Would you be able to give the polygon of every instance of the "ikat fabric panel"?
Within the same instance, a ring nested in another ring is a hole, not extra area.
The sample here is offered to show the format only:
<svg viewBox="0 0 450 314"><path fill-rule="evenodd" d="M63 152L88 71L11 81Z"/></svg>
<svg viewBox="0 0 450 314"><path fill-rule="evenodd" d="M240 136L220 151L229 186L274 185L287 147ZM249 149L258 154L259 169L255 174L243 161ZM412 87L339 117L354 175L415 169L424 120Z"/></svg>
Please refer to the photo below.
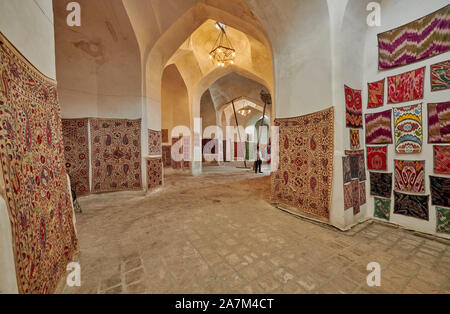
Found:
<svg viewBox="0 0 450 314"><path fill-rule="evenodd" d="M362 96L361 90L356 90L351 88L347 86L344 86L345 90L346 106L346 124L348 128L352 128L356 129L359 128L363 128L362 115Z"/></svg>
<svg viewBox="0 0 450 314"><path fill-rule="evenodd" d="M371 83L368 84L368 108L371 109L381 107L384 105L384 91L385 79L379 81Z"/></svg>
<svg viewBox="0 0 450 314"><path fill-rule="evenodd" d="M431 68L431 75L430 73L431 81L431 89L434 93L434 91L439 91L446 90L450 88L450 60L448 60L432 65Z"/></svg>
<svg viewBox="0 0 450 314"><path fill-rule="evenodd" d="M379 60L379 70L385 70L410 64L445 53L450 50L450 4L439 10L412 22L386 32L378 34Z"/></svg>
<svg viewBox="0 0 450 314"><path fill-rule="evenodd" d="M430 176L431 193L432 199L432 205L447 207L450 207L450 178L438 177L434 176Z"/></svg>
<svg viewBox="0 0 450 314"><path fill-rule="evenodd" d="M439 146L435 145L434 148L434 172L437 174L450 174L450 146Z"/></svg>
<svg viewBox="0 0 450 314"><path fill-rule="evenodd" d="M397 75L388 77L388 104L394 104L416 100L423 99L424 95L424 85L425 67L419 69Z"/></svg>
<svg viewBox="0 0 450 314"><path fill-rule="evenodd" d="M368 170L381 171L387 171L387 146L375 146L369 147L368 145L367 150Z"/></svg>
<svg viewBox="0 0 450 314"><path fill-rule="evenodd" d="M377 113L365 114L366 130L366 145L385 144L392 144L392 126L391 128L392 120L392 110L388 110L381 112Z"/></svg>
<svg viewBox="0 0 450 314"><path fill-rule="evenodd" d="M429 220L429 210L428 206L429 200L429 196L413 195L400 193L398 192L394 192L394 214L397 214L407 216L424 220Z"/></svg>
<svg viewBox="0 0 450 314"><path fill-rule="evenodd" d="M422 103L414 105L393 109L394 119L394 129L395 145L397 153L405 154L410 153L420 153L422 149L423 136L422 121Z"/></svg>
<svg viewBox="0 0 450 314"><path fill-rule="evenodd" d="M425 161L415 161L395 160L395 188L397 191L408 192L421 193L425 193Z"/></svg>
<svg viewBox="0 0 450 314"><path fill-rule="evenodd" d="M384 173L370 172L370 176L371 194L373 196L377 196L385 198L391 198L392 192L392 173Z"/></svg>
<svg viewBox="0 0 450 314"><path fill-rule="evenodd" d="M437 103L432 104L428 104L428 143L450 143L450 100L449 102Z"/></svg>

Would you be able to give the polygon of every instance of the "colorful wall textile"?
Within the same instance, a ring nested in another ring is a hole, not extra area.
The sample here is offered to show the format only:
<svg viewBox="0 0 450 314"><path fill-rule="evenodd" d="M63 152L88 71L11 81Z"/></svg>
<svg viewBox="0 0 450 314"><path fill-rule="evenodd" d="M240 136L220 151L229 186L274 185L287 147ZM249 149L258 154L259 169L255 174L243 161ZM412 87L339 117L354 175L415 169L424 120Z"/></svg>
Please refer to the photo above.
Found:
<svg viewBox="0 0 450 314"><path fill-rule="evenodd" d="M406 65L444 53L450 50L450 4L441 9L424 17L384 33L378 34L379 60L379 69L384 70Z"/></svg>
<svg viewBox="0 0 450 314"><path fill-rule="evenodd" d="M157 155L161 155L162 153L162 141L161 132L148 129L148 136L149 154L150 156Z"/></svg>
<svg viewBox="0 0 450 314"><path fill-rule="evenodd" d="M12 232L12 242L18 289L19 293L34 294L53 293L60 279L66 274L66 267L78 249L78 243L73 223L73 210L65 166L64 149L62 134L62 125L57 94L56 82L46 77L30 64L0 33L0 165L3 176L7 203Z"/></svg>
<svg viewBox="0 0 450 314"><path fill-rule="evenodd" d="M343 160L343 172L344 184L349 183L351 182L352 178L351 168L350 161L350 156L346 156L342 158Z"/></svg>
<svg viewBox="0 0 450 314"><path fill-rule="evenodd" d="M450 209L446 208L436 207L436 232L441 233L445 233L450 234Z"/></svg>
<svg viewBox="0 0 450 314"><path fill-rule="evenodd" d="M352 189L352 196L353 214L355 215L359 213L360 211L360 198L359 185L359 181L358 179L354 179L351 183Z"/></svg>
<svg viewBox="0 0 450 314"><path fill-rule="evenodd" d="M450 174L450 146L436 146L435 144L434 149L434 172L438 174Z"/></svg>
<svg viewBox="0 0 450 314"><path fill-rule="evenodd" d="M431 90L434 91L438 91L445 90L450 88L450 60L448 60L432 65L431 68L431 75L430 73L431 81Z"/></svg>
<svg viewBox="0 0 450 314"><path fill-rule="evenodd" d="M395 145L397 153L417 153L421 152L423 139L422 118L422 104L407 106L393 109L394 119L394 127Z"/></svg>
<svg viewBox="0 0 450 314"><path fill-rule="evenodd" d="M394 160L395 168L395 189L398 191L406 192L425 193L425 161L412 161Z"/></svg>
<svg viewBox="0 0 450 314"><path fill-rule="evenodd" d="M371 194L373 196L378 196L386 198L391 198L392 192L392 174L390 173L380 173L370 172L370 176Z"/></svg>
<svg viewBox="0 0 450 314"><path fill-rule="evenodd" d="M147 186L149 190L159 187L163 185L163 167L162 158L147 158L146 160L147 172Z"/></svg>
<svg viewBox="0 0 450 314"><path fill-rule="evenodd" d="M70 177L71 187L76 192L77 196L85 195L90 192L89 169L89 154L88 119L62 119L62 129L66 170Z"/></svg>
<svg viewBox="0 0 450 314"><path fill-rule="evenodd" d="M368 170L383 171L387 171L387 146L379 146L375 147L367 147Z"/></svg>
<svg viewBox="0 0 450 314"><path fill-rule="evenodd" d="M431 193L432 199L432 205L447 207L450 207L450 178L449 178L430 176Z"/></svg>
<svg viewBox="0 0 450 314"><path fill-rule="evenodd" d="M366 145L383 144L392 144L392 131L391 124L392 114L391 110L387 110L382 112L369 114L365 114L366 132Z"/></svg>
<svg viewBox="0 0 450 314"><path fill-rule="evenodd" d="M423 99L424 95L424 85L425 67L390 77L388 77L388 104L393 104L415 100L419 99Z"/></svg>
<svg viewBox="0 0 450 314"><path fill-rule="evenodd" d="M271 175L272 198L275 203L281 203L296 208L299 212L314 215L328 220L330 208L332 187L334 147L334 107L319 112L300 117L275 120L275 125L279 127L280 146L279 151L280 166L278 170Z"/></svg>
<svg viewBox="0 0 450 314"><path fill-rule="evenodd" d="M429 221L429 211L428 206L429 200L429 196L412 195L400 193L398 192L394 192L394 212L393 213Z"/></svg>
<svg viewBox="0 0 450 314"><path fill-rule="evenodd" d="M351 149L360 149L360 135L359 130L350 130L350 145Z"/></svg>
<svg viewBox="0 0 450 314"><path fill-rule="evenodd" d="M129 190L142 190L141 165L141 120L109 119L91 119L91 143L92 182L92 192L96 193Z"/></svg>
<svg viewBox="0 0 450 314"><path fill-rule="evenodd" d="M350 183L344 185L344 209L347 210L353 207L353 193L352 189L353 185Z"/></svg>
<svg viewBox="0 0 450 314"><path fill-rule="evenodd" d="M390 220L390 216L391 200L389 199L384 199L376 197L374 199L374 205L375 203L374 210L374 217L387 220L388 221Z"/></svg>
<svg viewBox="0 0 450 314"><path fill-rule="evenodd" d="M383 79L383 80L371 83L368 83L368 107L369 109L373 108L377 108L383 106L384 104L384 89L385 79Z"/></svg>
<svg viewBox="0 0 450 314"><path fill-rule="evenodd" d="M363 128L362 115L362 101L361 90L356 90L351 88L347 86L344 86L345 90L346 106L346 124L348 128Z"/></svg>
<svg viewBox="0 0 450 314"><path fill-rule="evenodd" d="M432 104L428 104L428 143L450 143L450 100L449 102L437 103Z"/></svg>

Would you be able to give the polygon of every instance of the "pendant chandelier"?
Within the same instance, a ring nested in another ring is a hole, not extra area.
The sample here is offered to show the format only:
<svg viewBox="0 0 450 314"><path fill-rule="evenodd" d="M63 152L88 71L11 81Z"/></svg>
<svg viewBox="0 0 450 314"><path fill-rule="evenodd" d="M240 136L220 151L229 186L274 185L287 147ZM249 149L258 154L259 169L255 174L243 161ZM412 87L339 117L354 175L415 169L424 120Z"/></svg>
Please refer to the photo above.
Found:
<svg viewBox="0 0 450 314"><path fill-rule="evenodd" d="M251 109L242 109L238 111L240 115L244 116L245 117L251 113Z"/></svg>
<svg viewBox="0 0 450 314"><path fill-rule="evenodd" d="M229 64L234 64L236 53L226 33L225 29L225 25L217 21L216 26L219 29L220 33L210 53L209 52L209 57L215 65L222 67Z"/></svg>

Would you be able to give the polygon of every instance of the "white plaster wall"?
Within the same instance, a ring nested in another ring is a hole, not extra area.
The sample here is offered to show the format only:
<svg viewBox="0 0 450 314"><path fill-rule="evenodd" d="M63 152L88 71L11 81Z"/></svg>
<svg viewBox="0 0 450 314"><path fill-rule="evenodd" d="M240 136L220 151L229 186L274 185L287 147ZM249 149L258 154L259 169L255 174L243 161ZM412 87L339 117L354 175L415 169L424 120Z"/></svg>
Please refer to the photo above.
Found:
<svg viewBox="0 0 450 314"><path fill-rule="evenodd" d="M18 1L4 0L0 0L0 30L17 49L35 66L44 74L52 79L56 79L55 60L54 29L53 25L52 0L24 0Z"/></svg>
<svg viewBox="0 0 450 314"><path fill-rule="evenodd" d="M33 65L45 75L53 79L56 79L54 34L52 4L52 0L24 0L18 1L4 0L0 0L0 30ZM0 195L0 293L18 293L12 246L12 237L10 220L6 204L3 198Z"/></svg>
<svg viewBox="0 0 450 314"><path fill-rule="evenodd" d="M427 104L430 103L448 101L450 98L450 91L431 92L430 81L430 65L450 58L450 53L446 53L417 63L386 71L378 71L378 61L377 34L397 27L429 14L449 4L448 0L385 0L381 2L382 8L382 23L381 27L373 28L369 29L365 43L365 56L363 102L363 107L367 108L367 90L366 83L376 81L394 75L402 73L426 66L425 85L424 99L393 105L386 105L381 108L369 110L366 109L367 112L377 112L396 107L400 107L419 103L423 102L423 126L424 134L423 151L419 154L396 154L394 144L388 146L388 172L394 172L394 159L407 160L425 160L426 180L426 195L430 195L430 186L429 175L433 175L433 145L427 142L428 135ZM436 233L436 217L435 206L431 206L431 198L430 201L429 213L430 221L425 221L401 215L393 214L394 198L392 194L392 205L390 222L408 228L420 231L426 233L438 235L442 237L450 238L450 236ZM368 213L369 217L373 217L374 205L374 197L368 197ZM387 85L385 91L385 103L387 103Z"/></svg>

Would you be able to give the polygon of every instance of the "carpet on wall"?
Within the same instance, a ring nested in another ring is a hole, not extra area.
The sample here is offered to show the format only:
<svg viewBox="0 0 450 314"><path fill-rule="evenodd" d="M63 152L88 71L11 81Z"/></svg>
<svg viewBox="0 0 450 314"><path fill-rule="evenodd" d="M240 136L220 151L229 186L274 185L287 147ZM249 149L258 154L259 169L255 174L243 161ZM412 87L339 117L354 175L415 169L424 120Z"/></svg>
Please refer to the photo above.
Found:
<svg viewBox="0 0 450 314"><path fill-rule="evenodd" d="M162 158L147 158L146 160L147 174L147 186L149 190L150 190L154 189L163 185L163 165Z"/></svg>
<svg viewBox="0 0 450 314"><path fill-rule="evenodd" d="M141 161L141 120L113 119L90 119L91 131L91 158L93 178L92 179L92 192L97 193L132 190L142 190Z"/></svg>
<svg viewBox="0 0 450 314"><path fill-rule="evenodd" d="M397 75L392 76L388 77L388 104L393 104L421 99L423 99L424 95L424 85L425 67L411 71Z"/></svg>
<svg viewBox="0 0 450 314"><path fill-rule="evenodd" d="M450 101L447 102L428 104L428 143L450 143Z"/></svg>
<svg viewBox="0 0 450 314"><path fill-rule="evenodd" d="M283 204L296 208L300 213L307 214L327 220L329 219L331 201L333 170L334 146L334 107L322 111L299 117L280 119L275 119L275 125L279 127L279 136L280 140L279 155L280 164L278 170L272 173L271 179L272 199L275 203Z"/></svg>
<svg viewBox="0 0 450 314"><path fill-rule="evenodd" d="M161 133L160 131L156 131L149 129L148 132L148 146L149 144L148 154L151 156L157 155L161 155L162 153L162 138Z"/></svg>
<svg viewBox="0 0 450 314"><path fill-rule="evenodd" d="M383 80L371 83L368 83L368 107L369 109L376 108L380 107L384 105L384 89L385 79L383 79Z"/></svg>
<svg viewBox="0 0 450 314"><path fill-rule="evenodd" d="M425 193L425 161L396 160L394 161L395 167L395 174L394 178L395 184L395 189L398 191L404 192Z"/></svg>
<svg viewBox="0 0 450 314"><path fill-rule="evenodd" d="M392 110L388 110L381 112L377 113L365 114L366 132L366 145L385 144L392 144L392 130L391 126L392 114Z"/></svg>
<svg viewBox="0 0 450 314"><path fill-rule="evenodd" d="M406 65L444 53L450 50L450 4L439 10L426 16L399 27L383 33L378 34L379 60L379 69L384 70Z"/></svg>
<svg viewBox="0 0 450 314"><path fill-rule="evenodd" d="M393 109L394 121L394 132L396 152L404 154L411 153L420 153L422 150L423 135L422 120L422 103L414 105Z"/></svg>
<svg viewBox="0 0 450 314"><path fill-rule="evenodd" d="M359 183L359 179L353 179L351 183L352 194L352 198L353 214L355 215L359 213L360 213L360 198Z"/></svg>
<svg viewBox="0 0 450 314"><path fill-rule="evenodd" d="M359 189L360 197L359 195L360 201L360 205L365 205L367 201L366 198L366 183L364 182L360 182L359 185Z"/></svg>
<svg viewBox="0 0 450 314"><path fill-rule="evenodd" d="M431 89L434 93L434 91L438 91L445 90L450 88L450 60L448 60L432 65L431 68L431 72L430 76L431 80Z"/></svg>
<svg viewBox="0 0 450 314"><path fill-rule="evenodd" d="M73 223L73 210L64 161L64 150L60 112L57 94L56 82L46 77L30 64L0 32L0 153L1 165L6 191L6 199L12 230L12 242L19 293L34 294L53 293L59 281L66 273L66 267L78 249L78 243Z"/></svg>
<svg viewBox="0 0 450 314"><path fill-rule="evenodd" d="M438 174L450 174L450 146L439 146L435 145L434 148L434 172Z"/></svg>
<svg viewBox="0 0 450 314"><path fill-rule="evenodd" d="M351 181L350 179L350 183L344 185L344 209L347 210L353 207L353 194Z"/></svg>
<svg viewBox="0 0 450 314"><path fill-rule="evenodd" d="M432 205L447 207L450 207L450 178L449 178L430 176L431 193L432 199Z"/></svg>
<svg viewBox="0 0 450 314"><path fill-rule="evenodd" d="M387 171L387 146L375 146L373 147L367 147L367 162L368 170L381 171Z"/></svg>
<svg viewBox="0 0 450 314"><path fill-rule="evenodd" d="M394 214L397 214L406 216L420 219L428 221L429 219L429 211L428 206L429 200L429 196L413 195L400 193L398 192L394 192Z"/></svg>
<svg viewBox="0 0 450 314"><path fill-rule="evenodd" d="M349 156L350 158L350 166L351 174L352 178L358 178L360 182L361 181L365 181L366 179L365 159L364 154L364 150L363 149L359 150L345 150L345 155Z"/></svg>
<svg viewBox="0 0 450 314"><path fill-rule="evenodd" d="M72 188L76 192L77 196L85 195L90 192L89 169L89 153L88 119L62 119L62 130L64 146L65 164L67 173L69 174Z"/></svg>
<svg viewBox="0 0 450 314"><path fill-rule="evenodd" d="M361 90L356 90L349 87L345 85L344 87L345 91L346 111L346 124L348 128L363 128L362 115L362 101Z"/></svg>
<svg viewBox="0 0 450 314"><path fill-rule="evenodd" d="M385 198L391 198L392 192L392 173L382 173L370 172L370 187L371 195L373 196L377 196Z"/></svg>
<svg viewBox="0 0 450 314"><path fill-rule="evenodd" d="M342 158L343 162L343 172L344 184L350 183L352 179L351 165L350 162L350 156L345 156Z"/></svg>

